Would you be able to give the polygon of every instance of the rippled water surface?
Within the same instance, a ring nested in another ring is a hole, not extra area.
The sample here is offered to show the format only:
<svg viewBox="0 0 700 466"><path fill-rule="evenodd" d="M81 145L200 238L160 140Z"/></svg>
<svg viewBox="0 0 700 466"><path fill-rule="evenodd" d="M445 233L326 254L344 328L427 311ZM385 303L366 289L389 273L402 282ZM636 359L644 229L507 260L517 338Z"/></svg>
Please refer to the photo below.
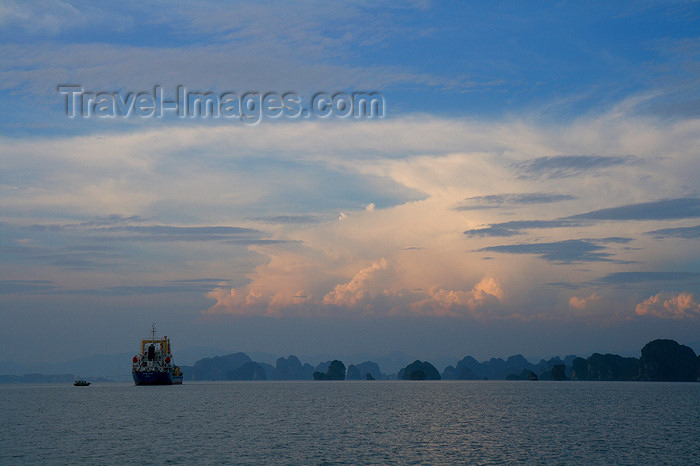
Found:
<svg viewBox="0 0 700 466"><path fill-rule="evenodd" d="M89 387L50 385L0 385L0 460L1 464L52 463L122 464L127 463L237 463L254 464L287 463L296 464L443 463L644 464L700 464L700 384L669 383L557 382L245 382L187 383L181 386L139 387L128 384L94 384Z"/></svg>

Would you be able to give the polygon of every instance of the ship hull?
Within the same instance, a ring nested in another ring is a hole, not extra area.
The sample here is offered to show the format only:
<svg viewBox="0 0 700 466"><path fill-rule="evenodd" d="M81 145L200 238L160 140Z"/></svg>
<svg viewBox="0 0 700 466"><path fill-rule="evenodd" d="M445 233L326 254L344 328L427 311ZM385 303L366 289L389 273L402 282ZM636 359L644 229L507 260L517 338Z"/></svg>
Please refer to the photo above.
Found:
<svg viewBox="0 0 700 466"><path fill-rule="evenodd" d="M158 371L146 372L147 371L140 372L132 371L132 375L135 385L163 385L182 384L182 377L179 377L179 383L173 380L175 377L169 372L162 372Z"/></svg>

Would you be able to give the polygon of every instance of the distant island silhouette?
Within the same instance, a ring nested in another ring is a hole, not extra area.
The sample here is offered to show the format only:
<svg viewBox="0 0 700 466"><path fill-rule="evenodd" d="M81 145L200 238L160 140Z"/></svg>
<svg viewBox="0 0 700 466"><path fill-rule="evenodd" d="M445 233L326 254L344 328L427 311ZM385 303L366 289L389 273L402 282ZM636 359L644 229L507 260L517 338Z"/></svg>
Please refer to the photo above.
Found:
<svg viewBox="0 0 700 466"><path fill-rule="evenodd" d="M455 366L449 365L441 373L428 361L415 360L394 374L383 374L378 364L372 361L347 366L340 360L325 361L313 366L308 363L303 363L294 355L278 358L275 365L253 361L247 354L240 352L226 355L200 359L191 366L181 366L185 381L300 380L334 381L345 380L518 380L533 381L542 380L565 381L664 381L693 382L700 381L700 357L689 347L668 339L657 339L648 343L643 347L639 358L597 353L585 358L569 355L563 359L556 357L533 364L521 355L514 355L506 359L496 358L481 362L470 356L465 357L457 362ZM47 375L41 374L0 375L0 383L60 383L73 382L74 374ZM88 378L92 381L110 381L104 378Z"/></svg>
<svg viewBox="0 0 700 466"><path fill-rule="evenodd" d="M419 360L415 361L399 371L398 375L398 379L405 380L440 380L441 376L437 369L433 365L428 362L423 362Z"/></svg>
<svg viewBox="0 0 700 466"><path fill-rule="evenodd" d="M278 359L276 366L254 362L243 353L199 360L192 366L183 366L186 380L382 380L390 379L407 380L484 380L625 381L700 381L700 357L689 347L670 340L659 339L648 343L641 349L641 358L595 353L586 359L570 355L563 359L556 357L533 364L520 354L505 359L495 358L480 363L470 355L457 362L456 366L447 366L441 374L430 362L417 360L403 368L396 374L383 374L377 363L370 361L348 366L338 360L322 362L314 367L307 363L303 364L295 355Z"/></svg>

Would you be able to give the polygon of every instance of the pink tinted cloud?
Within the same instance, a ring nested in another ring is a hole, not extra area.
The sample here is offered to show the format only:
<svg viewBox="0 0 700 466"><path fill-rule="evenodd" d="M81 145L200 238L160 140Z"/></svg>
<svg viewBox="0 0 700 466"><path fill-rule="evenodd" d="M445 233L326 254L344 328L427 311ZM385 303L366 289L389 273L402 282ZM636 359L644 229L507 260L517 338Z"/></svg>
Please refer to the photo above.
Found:
<svg viewBox="0 0 700 466"><path fill-rule="evenodd" d="M359 271L348 283L337 284L332 291L328 292L323 298L322 303L328 305L355 307L361 304L367 304L371 298L371 293L369 286L374 280L377 273L387 269L387 262L383 257L381 260L373 263L368 267Z"/></svg>
<svg viewBox="0 0 700 466"><path fill-rule="evenodd" d="M587 297L579 297L575 296L570 298L569 303L569 307L579 310L583 310L596 301L600 300L600 296L594 293Z"/></svg>
<svg viewBox="0 0 700 466"><path fill-rule="evenodd" d="M650 297L635 307L636 314L641 316L648 315L666 319L677 319L696 318L700 317L700 305L695 300L693 294L686 292L682 292L676 295L666 292L661 292Z"/></svg>

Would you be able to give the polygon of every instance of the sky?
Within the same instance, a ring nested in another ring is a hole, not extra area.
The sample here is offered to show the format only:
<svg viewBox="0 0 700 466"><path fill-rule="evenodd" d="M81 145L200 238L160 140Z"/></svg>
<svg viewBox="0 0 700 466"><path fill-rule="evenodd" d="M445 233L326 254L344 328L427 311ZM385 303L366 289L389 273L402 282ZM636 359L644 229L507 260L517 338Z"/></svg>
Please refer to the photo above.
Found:
<svg viewBox="0 0 700 466"><path fill-rule="evenodd" d="M697 1L593 2L402 2L400 7L384 1L323 2L123 1L0 1L0 360L23 363L50 362L134 350L153 322L178 348L205 347L286 355L407 354L416 358L504 357L518 352L529 357L635 351L654 338L671 338L683 343L700 342L700 6ZM382 98L382 115L266 115L253 121L234 117L120 114L117 100L157 91L172 101L180 88L193 92L260 96L294 94L306 110L315 95L374 93ZM67 84L91 94L107 93L112 107L67 116Z"/></svg>

